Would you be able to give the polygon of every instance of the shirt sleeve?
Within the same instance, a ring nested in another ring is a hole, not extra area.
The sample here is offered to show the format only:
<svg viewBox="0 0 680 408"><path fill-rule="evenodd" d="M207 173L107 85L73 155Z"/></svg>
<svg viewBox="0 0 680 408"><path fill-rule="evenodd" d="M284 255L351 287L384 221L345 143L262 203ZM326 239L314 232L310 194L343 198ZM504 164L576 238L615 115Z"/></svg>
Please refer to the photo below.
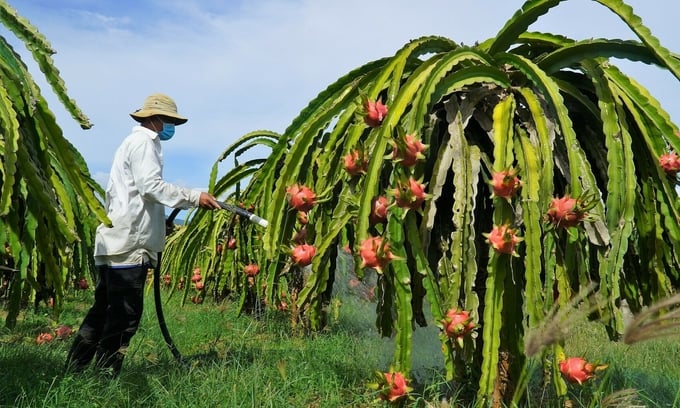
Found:
<svg viewBox="0 0 680 408"><path fill-rule="evenodd" d="M199 206L200 190L194 190L178 186L167 182L162 179L162 166L160 156L156 152L153 140L149 139L131 149L130 154L130 167L133 179L143 199L149 201L158 203L168 207L185 209Z"/></svg>

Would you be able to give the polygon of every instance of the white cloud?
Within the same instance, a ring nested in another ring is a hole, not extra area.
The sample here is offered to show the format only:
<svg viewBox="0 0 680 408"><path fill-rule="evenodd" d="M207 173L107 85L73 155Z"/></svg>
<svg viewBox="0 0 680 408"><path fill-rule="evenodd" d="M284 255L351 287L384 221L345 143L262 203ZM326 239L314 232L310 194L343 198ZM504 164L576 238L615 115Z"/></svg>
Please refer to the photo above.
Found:
<svg viewBox="0 0 680 408"><path fill-rule="evenodd" d="M123 27L128 26L131 22L131 18L127 17L116 17L86 10L76 10L75 12L78 14L83 22L88 25L99 28L105 27L109 30L117 30Z"/></svg>

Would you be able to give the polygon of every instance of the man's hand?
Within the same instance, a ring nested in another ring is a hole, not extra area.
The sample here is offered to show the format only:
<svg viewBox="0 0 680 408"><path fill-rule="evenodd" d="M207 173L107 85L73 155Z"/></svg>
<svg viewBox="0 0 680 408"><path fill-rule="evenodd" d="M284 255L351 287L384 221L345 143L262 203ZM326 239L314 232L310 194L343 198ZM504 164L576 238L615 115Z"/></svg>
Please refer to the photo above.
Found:
<svg viewBox="0 0 680 408"><path fill-rule="evenodd" d="M201 208L208 209L219 209L221 208L219 204L214 196L210 194L205 192L201 192L199 200L199 205Z"/></svg>

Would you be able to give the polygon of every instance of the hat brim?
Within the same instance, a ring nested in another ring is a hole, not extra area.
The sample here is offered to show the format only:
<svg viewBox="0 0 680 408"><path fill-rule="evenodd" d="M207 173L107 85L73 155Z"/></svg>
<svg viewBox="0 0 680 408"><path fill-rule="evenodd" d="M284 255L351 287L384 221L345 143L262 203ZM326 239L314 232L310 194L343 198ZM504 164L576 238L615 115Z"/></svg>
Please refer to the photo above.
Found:
<svg viewBox="0 0 680 408"><path fill-rule="evenodd" d="M141 109L137 111L130 114L131 117L137 121L140 122L147 118L158 115L159 116L163 116L172 119L175 125L180 125L186 123L188 119L179 115L162 110L154 109Z"/></svg>

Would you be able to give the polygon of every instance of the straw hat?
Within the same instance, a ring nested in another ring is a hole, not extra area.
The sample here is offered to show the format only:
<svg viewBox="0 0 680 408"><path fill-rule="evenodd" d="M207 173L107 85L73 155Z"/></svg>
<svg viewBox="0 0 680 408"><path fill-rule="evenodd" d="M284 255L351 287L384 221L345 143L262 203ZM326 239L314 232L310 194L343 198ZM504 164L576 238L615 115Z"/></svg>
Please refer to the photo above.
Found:
<svg viewBox="0 0 680 408"><path fill-rule="evenodd" d="M176 105L172 98L166 95L158 93L159 94L152 94L146 98L142 107L129 115L139 122L146 118L156 115L160 115L174 119L175 125L180 125L186 122L189 119L183 117L178 114Z"/></svg>

